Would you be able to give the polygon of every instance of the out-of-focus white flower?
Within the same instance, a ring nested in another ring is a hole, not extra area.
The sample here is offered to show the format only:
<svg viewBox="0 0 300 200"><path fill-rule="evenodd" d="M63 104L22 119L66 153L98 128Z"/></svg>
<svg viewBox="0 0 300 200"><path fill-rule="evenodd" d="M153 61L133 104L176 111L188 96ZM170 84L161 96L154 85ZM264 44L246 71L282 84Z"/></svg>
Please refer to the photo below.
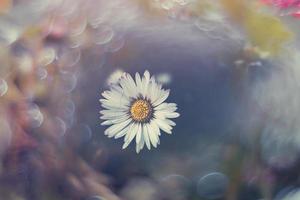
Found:
<svg viewBox="0 0 300 200"><path fill-rule="evenodd" d="M167 73L160 73L162 74L158 74L157 79L158 82L162 84L169 84L171 81L171 75Z"/></svg>
<svg viewBox="0 0 300 200"><path fill-rule="evenodd" d="M136 139L136 151L138 154L145 144L150 151L152 144L155 148L160 142L159 137L161 134L160 129L169 134L172 134L172 126L177 125L168 118L175 118L179 117L179 113L175 112L178 106L174 103L163 103L169 95L170 90L165 90L161 88L161 85L157 84L153 76L151 78L149 72L146 70L142 78L139 73L135 73L135 81L127 72L122 76L118 84L111 86L110 90L102 92L103 99L99 99L105 109L100 112L102 114L101 119L105 120L101 125L112 125L105 130L105 136L119 138L125 136L123 148L124 149L129 145L134 138Z"/></svg>
<svg viewBox="0 0 300 200"><path fill-rule="evenodd" d="M124 75L124 71L123 71L119 69L115 71L109 76L109 78L107 80L107 84L109 85L113 85L118 83L123 75Z"/></svg>

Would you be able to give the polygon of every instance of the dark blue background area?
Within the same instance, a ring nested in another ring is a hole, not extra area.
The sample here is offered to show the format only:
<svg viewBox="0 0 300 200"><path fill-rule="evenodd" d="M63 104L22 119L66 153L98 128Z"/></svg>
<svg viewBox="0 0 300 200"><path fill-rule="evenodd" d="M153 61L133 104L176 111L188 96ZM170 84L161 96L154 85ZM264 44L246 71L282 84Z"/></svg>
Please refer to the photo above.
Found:
<svg viewBox="0 0 300 200"><path fill-rule="evenodd" d="M147 42L139 41L135 41L138 46L134 47L138 53L134 58L114 60L113 55L106 55L106 63L96 72L88 73L86 77L89 80L94 80L85 83L80 90L85 91L85 97L83 100L83 106L90 111L81 113L83 114L87 113L91 118L89 123L93 123L93 133L103 141L107 142L114 147L120 148L120 143L114 140L109 142L106 140L112 140L106 138L103 134L104 127L100 126L99 116L98 112L101 108L99 103L100 93L109 87L103 87L108 76L116 69L121 69L128 72L134 76L135 72L143 73L145 70L149 70L154 75L165 72L170 74L173 82L163 87L171 89L171 92L167 102L173 102L178 104L178 111L181 115L178 119L174 119L177 125L174 129L172 137L163 135L158 151L180 149L181 152L183 149L189 150L190 145L205 137L225 136L229 126L231 126L233 114L239 103L239 99L236 99L234 83L232 79L233 75L232 68L234 56L232 52L220 52L224 54L228 54L226 58L227 62L219 58L206 56L202 53L194 52L186 52L181 48L176 48L176 44L165 47L161 44L155 43L149 46ZM97 67L97 62L101 62L99 58L94 65ZM130 147L131 151L134 148Z"/></svg>

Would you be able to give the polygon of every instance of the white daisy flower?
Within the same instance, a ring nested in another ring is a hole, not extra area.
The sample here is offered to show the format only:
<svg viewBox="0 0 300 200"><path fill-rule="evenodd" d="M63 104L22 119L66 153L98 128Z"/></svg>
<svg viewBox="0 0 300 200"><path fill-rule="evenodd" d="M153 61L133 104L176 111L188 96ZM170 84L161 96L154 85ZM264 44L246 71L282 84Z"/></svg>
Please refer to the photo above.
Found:
<svg viewBox="0 0 300 200"><path fill-rule="evenodd" d="M110 90L105 91L102 93L103 99L100 99L102 106L105 110L100 111L101 115L101 119L105 120L101 125L110 125L110 127L105 130L105 134L109 137L119 138L125 136L123 148L124 150L132 141L135 137L136 145L136 152L139 153L143 148L145 144L150 151L151 146L157 147L160 143L159 137L161 134L161 130L169 134L172 134L172 126L177 125L169 119L179 117L179 113L175 112L178 106L174 103L166 103L164 102L169 95L170 90L164 90L160 84L157 84L153 76L151 78L149 72L146 70L142 78L139 73L135 73L135 81L128 72L124 74L117 84L111 86Z"/></svg>

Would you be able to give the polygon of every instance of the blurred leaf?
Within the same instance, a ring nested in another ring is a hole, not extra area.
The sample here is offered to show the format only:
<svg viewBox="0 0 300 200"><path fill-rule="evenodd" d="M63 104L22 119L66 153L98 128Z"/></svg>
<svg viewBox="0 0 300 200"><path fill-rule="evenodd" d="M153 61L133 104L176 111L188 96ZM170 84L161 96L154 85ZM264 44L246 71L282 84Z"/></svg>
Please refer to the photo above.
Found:
<svg viewBox="0 0 300 200"><path fill-rule="evenodd" d="M220 0L224 8L232 18L242 26L247 33L250 41L252 45L258 48L263 51L267 51L274 55L278 54L286 42L292 39L293 35L288 29L278 18L267 13L261 12L257 6L252 2L244 0Z"/></svg>
<svg viewBox="0 0 300 200"><path fill-rule="evenodd" d="M251 10L250 14L249 14L245 20L244 25L247 32L250 40L253 45L258 47L264 51L268 51L272 54L278 54L285 42L289 41L293 35L287 28L278 18L262 13L258 13L257 11Z"/></svg>

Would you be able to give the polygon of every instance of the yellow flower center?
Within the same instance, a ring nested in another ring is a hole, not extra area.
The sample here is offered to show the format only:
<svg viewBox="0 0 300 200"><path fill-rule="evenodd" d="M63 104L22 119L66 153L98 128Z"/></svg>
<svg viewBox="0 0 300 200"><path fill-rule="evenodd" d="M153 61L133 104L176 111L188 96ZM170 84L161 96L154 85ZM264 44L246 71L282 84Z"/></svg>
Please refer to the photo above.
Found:
<svg viewBox="0 0 300 200"><path fill-rule="evenodd" d="M145 100L137 99L131 106L130 111L132 118L136 121L140 122L144 121L148 119L151 113L151 106L149 102Z"/></svg>

